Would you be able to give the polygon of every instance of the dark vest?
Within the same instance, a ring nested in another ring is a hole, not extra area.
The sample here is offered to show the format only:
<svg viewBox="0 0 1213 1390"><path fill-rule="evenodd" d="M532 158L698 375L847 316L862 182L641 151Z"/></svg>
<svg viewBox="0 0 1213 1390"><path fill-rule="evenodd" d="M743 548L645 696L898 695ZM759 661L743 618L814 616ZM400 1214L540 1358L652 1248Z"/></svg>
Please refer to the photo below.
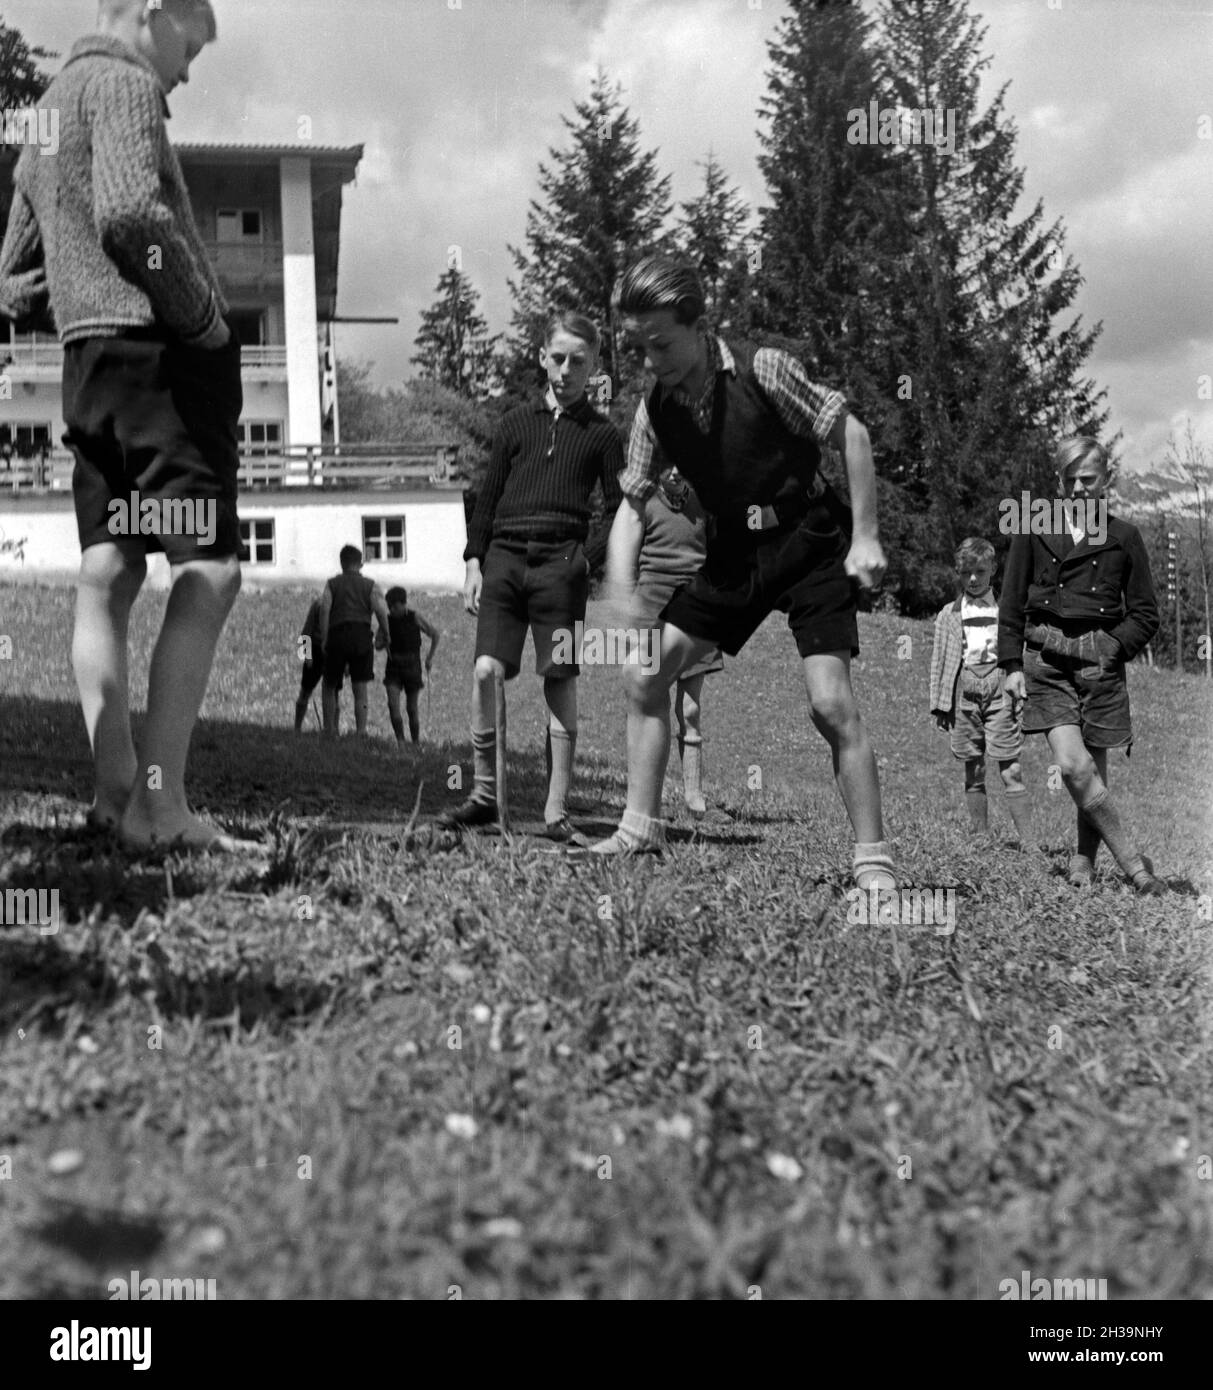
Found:
<svg viewBox="0 0 1213 1390"><path fill-rule="evenodd" d="M333 628L349 623L356 623L370 627L372 618L371 594L374 586L372 581L356 571L348 571L336 576L327 582L332 595L332 604L330 612L329 627Z"/></svg>
<svg viewBox="0 0 1213 1390"><path fill-rule="evenodd" d="M401 617L390 615L390 626L392 653L393 659L419 656L421 647L421 631L417 623L416 616L411 610Z"/></svg>
<svg viewBox="0 0 1213 1390"><path fill-rule="evenodd" d="M706 436L699 431L690 408L665 397L658 383L648 399L649 418L662 451L693 486L703 506L722 520L744 524L747 507L805 497L817 472L821 454L816 441L791 434L763 393L753 372L754 346L731 346L737 373L717 372L711 428Z"/></svg>

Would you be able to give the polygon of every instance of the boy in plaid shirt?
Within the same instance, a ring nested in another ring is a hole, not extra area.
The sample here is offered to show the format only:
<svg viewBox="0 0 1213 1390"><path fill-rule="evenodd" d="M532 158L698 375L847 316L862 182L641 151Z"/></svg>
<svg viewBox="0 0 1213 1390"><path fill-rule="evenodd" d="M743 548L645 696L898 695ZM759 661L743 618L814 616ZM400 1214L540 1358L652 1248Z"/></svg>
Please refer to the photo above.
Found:
<svg viewBox="0 0 1213 1390"><path fill-rule="evenodd" d="M855 586L879 584L886 567L877 532L874 473L867 431L847 410L844 397L809 380L799 362L783 351L728 345L708 330L703 286L694 268L654 255L625 271L617 297L627 337L642 348L657 385L635 415L621 488L624 497L610 536L608 574L611 598L630 603L643 531L643 507L663 468L672 464L691 484L714 523L703 569L676 593L660 614L660 667L652 672L633 662L625 668L629 701L627 806L617 832L588 852L611 855L662 850L661 793L669 750L669 691L680 673L717 647L734 656L774 608L786 613L803 663L811 720L831 747L837 785L855 830L854 879L860 889L897 887L892 859L883 835L880 792L875 759L851 689L850 660L858 651ZM820 477L817 467L822 444L837 448L846 462L855 519Z"/></svg>

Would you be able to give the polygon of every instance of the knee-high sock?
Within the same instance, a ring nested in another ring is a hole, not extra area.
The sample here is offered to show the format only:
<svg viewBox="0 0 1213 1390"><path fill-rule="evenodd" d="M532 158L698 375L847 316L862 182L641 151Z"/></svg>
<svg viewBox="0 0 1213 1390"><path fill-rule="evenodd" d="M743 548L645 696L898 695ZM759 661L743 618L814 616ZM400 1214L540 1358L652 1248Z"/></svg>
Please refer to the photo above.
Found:
<svg viewBox="0 0 1213 1390"><path fill-rule="evenodd" d="M702 811L707 807L702 793L703 740L680 737L678 741L679 754L682 768L684 789L684 798L690 809Z"/></svg>
<svg viewBox="0 0 1213 1390"><path fill-rule="evenodd" d="M403 720L398 714L390 714L390 720L395 736L398 741L403 741Z"/></svg>
<svg viewBox="0 0 1213 1390"><path fill-rule="evenodd" d="M1089 820L1084 811L1080 808L1077 813L1077 854L1085 858L1093 864L1096 858L1101 840L1100 833Z"/></svg>
<svg viewBox="0 0 1213 1390"><path fill-rule="evenodd" d="M552 824L564 818L567 813L567 799L571 783L573 761L577 732L549 726L547 745L550 750L550 763L548 793L545 808L545 822Z"/></svg>
<svg viewBox="0 0 1213 1390"><path fill-rule="evenodd" d="M1006 795L1007 806L1020 841L1023 845L1030 845L1035 843L1032 827L1031 806L1028 792L1025 788L1021 790L1008 791Z"/></svg>
<svg viewBox="0 0 1213 1390"><path fill-rule="evenodd" d="M1144 864L1132 840L1123 827L1117 810L1105 786L1099 782L1098 789L1081 809L1096 832L1101 836L1120 869L1131 879L1144 871Z"/></svg>
<svg viewBox="0 0 1213 1390"><path fill-rule="evenodd" d="M968 787L965 793L965 801L969 816L972 830L976 832L985 832L988 828L988 803L986 790L984 786Z"/></svg>
<svg viewBox="0 0 1213 1390"><path fill-rule="evenodd" d="M474 757L474 784L472 794L473 799L491 804L496 803L496 728L487 730L472 729L472 738Z"/></svg>

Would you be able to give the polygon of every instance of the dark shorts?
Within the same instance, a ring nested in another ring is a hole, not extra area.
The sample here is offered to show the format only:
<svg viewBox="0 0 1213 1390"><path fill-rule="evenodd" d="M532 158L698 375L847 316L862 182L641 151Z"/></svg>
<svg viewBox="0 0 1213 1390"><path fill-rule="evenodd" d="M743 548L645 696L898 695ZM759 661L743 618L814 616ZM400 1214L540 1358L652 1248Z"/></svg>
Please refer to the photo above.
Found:
<svg viewBox="0 0 1213 1390"><path fill-rule="evenodd" d="M66 345L63 370L64 442L75 455L73 490L81 549L111 541L136 554L162 550L172 565L191 560L227 558L241 553L237 500L239 465L238 424L243 402L239 344L235 334L223 350L206 351L139 331L116 338L90 338Z"/></svg>
<svg viewBox="0 0 1213 1390"><path fill-rule="evenodd" d="M414 694L424 687L420 655L410 655L402 658L390 657L387 663L383 682L386 687L395 687L403 689L408 694Z"/></svg>
<svg viewBox="0 0 1213 1390"><path fill-rule="evenodd" d="M634 595L631 621L636 627L655 626L660 620L660 616L671 600L689 581L685 579L675 579L665 580L647 577L639 582ZM684 681L723 670L724 662L719 648L715 648L697 663L680 673L679 681Z"/></svg>
<svg viewBox="0 0 1213 1390"><path fill-rule="evenodd" d="M298 699L305 700L310 697L323 678L324 672L324 660L323 651L320 651L310 663L301 663L301 681Z"/></svg>
<svg viewBox="0 0 1213 1390"><path fill-rule="evenodd" d="M1081 657L1066 657L1046 652L1030 642L1024 648L1024 670L1027 699L1023 725L1025 733L1043 733L1062 725L1077 725L1084 743L1090 748L1118 748L1132 744L1130 708L1123 661L1116 660L1109 668L1100 662L1097 649Z"/></svg>
<svg viewBox="0 0 1213 1390"><path fill-rule="evenodd" d="M1005 673L995 664L990 670L983 673L977 668L963 667L957 679L955 718L950 740L953 754L967 761L987 755L998 762L1018 761L1022 750L1022 724L1005 689Z"/></svg>
<svg viewBox="0 0 1213 1390"><path fill-rule="evenodd" d="M660 617L693 637L715 642L728 655L735 656L774 609L786 613L801 657L840 650L858 655L857 583L845 573L844 562L851 540L838 523L835 511L824 499L814 503L796 527L775 532L769 539L721 529L709 540L706 563L700 573L675 595Z"/></svg>
<svg viewBox="0 0 1213 1390"><path fill-rule="evenodd" d="M581 541L545 542L494 539L484 560L475 656L491 656L502 663L508 679L518 675L528 625L534 641L537 674L541 676L577 676L580 668L574 658L577 652L575 624L584 622L589 584L583 545Z"/></svg>
<svg viewBox="0 0 1213 1390"><path fill-rule="evenodd" d="M371 682L374 677L374 648L370 626L359 623L343 623L328 631L323 676L326 687L337 690L342 688L345 671L348 666L351 683Z"/></svg>

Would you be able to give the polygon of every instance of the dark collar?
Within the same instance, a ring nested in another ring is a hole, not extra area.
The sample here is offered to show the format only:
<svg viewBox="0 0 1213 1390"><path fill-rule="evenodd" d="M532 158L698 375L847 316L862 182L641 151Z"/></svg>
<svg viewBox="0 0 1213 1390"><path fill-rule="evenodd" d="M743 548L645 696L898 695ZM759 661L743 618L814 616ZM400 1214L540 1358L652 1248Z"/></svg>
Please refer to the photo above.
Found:
<svg viewBox="0 0 1213 1390"><path fill-rule="evenodd" d="M1107 518L1107 527L1103 542L1093 543L1088 535L1076 544L1068 531L1060 535L1043 534L1038 537L1050 552L1060 560L1067 559L1076 552L1083 554L1095 553L1116 545L1123 546L1128 527L1126 523L1115 517L1109 511Z"/></svg>
<svg viewBox="0 0 1213 1390"><path fill-rule="evenodd" d="M81 38L73 45L65 67L79 59L92 56L103 56L122 60L140 68L154 79L160 94L163 112L166 118L170 115L165 93L160 83L160 78L152 64L142 55L122 41L110 35L98 33Z"/></svg>

